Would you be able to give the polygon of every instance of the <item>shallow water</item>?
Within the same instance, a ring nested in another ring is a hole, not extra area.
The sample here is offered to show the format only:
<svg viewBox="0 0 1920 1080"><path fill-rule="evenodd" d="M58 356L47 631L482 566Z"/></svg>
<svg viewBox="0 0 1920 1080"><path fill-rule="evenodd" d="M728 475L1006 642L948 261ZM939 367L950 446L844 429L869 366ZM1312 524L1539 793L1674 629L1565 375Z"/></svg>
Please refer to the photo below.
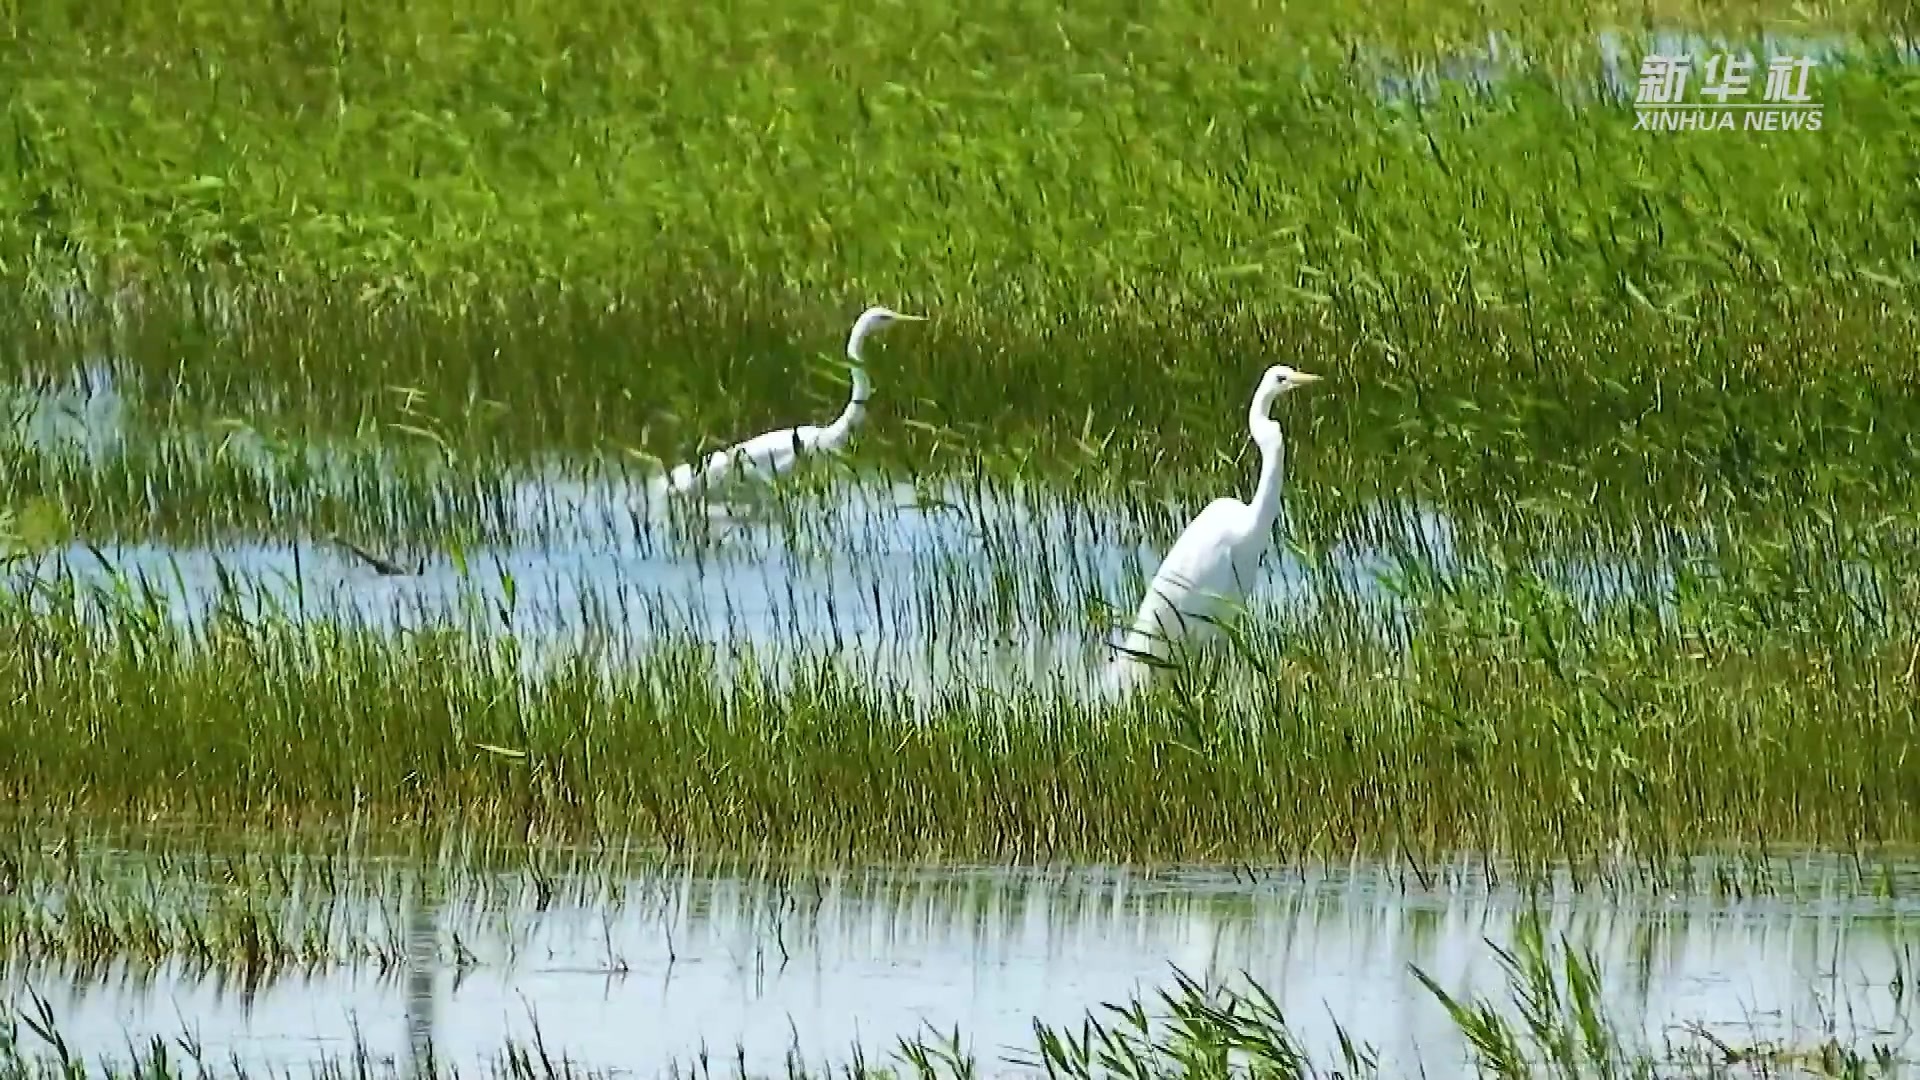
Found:
<svg viewBox="0 0 1920 1080"><path fill-rule="evenodd" d="M934 487L857 476L773 505L668 504L642 472L610 472L583 462L554 459L506 469L491 486L500 542L415 541L396 548L365 534L352 538L408 571L389 576L299 525L209 529L199 541L168 541L132 526L118 539L68 542L17 569L12 585L59 575L101 590L130 582L185 626L215 610L402 630L450 623L520 638L529 664L587 654L610 665L667 639L786 655L826 656L927 689L958 680L1037 680L1083 686L1103 662L1173 535L1209 495L1156 507L1103 505L1046 487L948 481ZM1296 532L1286 513L1246 605L1266 624L1393 643L1409 633L1395 581L1408 567L1446 579L1473 558L1459 525L1429 505L1384 501L1346 524L1312 563L1285 540ZM14 394L14 443L79 457L98 469L130 441L167 444L172 468L191 472L216 457L259 476L247 497L292 502L286 469L300 469L305 502L383 476L363 447L298 446L295 466L247 433L145 432L110 367L94 366ZM1681 528L1649 522L1614 555L1540 551L1528 566L1588 608L1628 598L1667 613L1678 564L1707 545ZM146 478L147 498L177 521L196 514L162 477ZM412 490L450 499L462 486L414 482Z"/></svg>
<svg viewBox="0 0 1920 1080"><path fill-rule="evenodd" d="M1087 1010L1170 986L1173 966L1214 983L1245 973L1273 992L1305 1046L1321 1061L1335 1060L1339 1026L1377 1049L1390 1072L1420 1062L1444 1072L1463 1059L1464 1045L1437 1002L1410 975L1415 964L1455 996L1478 993L1506 1005L1506 984L1490 943L1510 947L1527 902L1468 874L1432 888L1408 887L1399 876L1365 868L1330 875L1250 877L1209 872L937 870L855 872L789 891L749 878L709 877L641 881L538 911L514 902L483 909L455 898L436 910L405 904L406 962L385 977L365 966L277 980L250 991L164 969L153 979L71 980L50 969L14 969L6 982L17 997L28 984L49 1001L68 1039L103 1051L189 1030L210 1058L288 1067L362 1046L401 1063L431 1039L441 1063L464 1067L492 1058L505 1038L534 1039L579 1065L650 1073L708 1050L725 1062L741 1051L751 1068L778 1070L790 1049L813 1062L846 1061L855 1047L883 1058L899 1038L957 1029L984 1062L1032 1049L1032 1020L1075 1026ZM1560 935L1597 956L1610 1011L1631 1039L1694 1044L1681 1025L1699 1024L1735 1047L1766 1040L1807 1046L1833 1033L1849 1046L1875 1040L1911 1051L1914 1011L1900 992L1919 903L1852 894L1840 861L1812 858L1801 869L1802 895L1735 902L1637 892L1607 895L1554 888L1541 901L1550 943ZM449 962L454 933L478 960L462 970ZM1920 870L1908 866L1894 876L1909 895Z"/></svg>
<svg viewBox="0 0 1920 1080"><path fill-rule="evenodd" d="M675 537L658 509L643 510L644 491L538 477L514 483L512 500L523 527L538 519L568 522L570 535L433 554L388 553L409 572L386 576L333 542L305 537L236 539L226 544L176 545L158 541L72 542L30 563L28 573L68 577L86 587L109 590L120 580L154 595L183 627L203 621L213 609L399 630L451 623L519 637L533 660L590 649L611 660L633 655L670 635L776 654L833 655L848 663L907 669L927 678L1094 669L1140 597L1161 553L1123 519L1055 498L948 490L944 502L970 505L964 514L916 506L909 491L848 488L792 515L793 528L723 517L704 538ZM1409 559L1444 577L1457 564L1451 522L1419 506L1388 506L1353 537L1333 546L1317 569L1277 542L1244 601L1257 618L1299 624L1331 608L1345 611L1355 632L1391 639L1401 605L1381 581ZM1588 605L1629 596L1660 599L1672 568L1595 560L1541 560L1542 570Z"/></svg>

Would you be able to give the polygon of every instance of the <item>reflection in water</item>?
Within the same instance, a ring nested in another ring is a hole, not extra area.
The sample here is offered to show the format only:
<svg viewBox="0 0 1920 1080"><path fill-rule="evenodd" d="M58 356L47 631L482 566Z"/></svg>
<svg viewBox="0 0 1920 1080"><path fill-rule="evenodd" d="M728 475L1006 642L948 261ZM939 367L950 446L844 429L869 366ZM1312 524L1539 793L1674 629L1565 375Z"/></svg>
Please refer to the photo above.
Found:
<svg viewBox="0 0 1920 1080"><path fill-rule="evenodd" d="M408 1044L408 1060L415 1076L437 1076L434 1057L435 978L438 956L436 933L437 899L440 886L436 875L426 874L421 877L418 890L408 913L404 996Z"/></svg>
<svg viewBox="0 0 1920 1080"><path fill-rule="evenodd" d="M1418 890L1375 870L1257 883L1219 874L1102 871L907 870L838 874L802 886L728 877L675 877L588 890L538 906L483 911L427 885L409 914L403 979L352 967L277 980L262 988L253 1008L238 1007L206 982L167 972L150 984L77 984L51 996L64 1029L88 1045L112 1046L174 1031L187 1016L210 1055L284 1068L351 1042L354 1016L407 1016L406 1035L361 1031L372 1053L459 1068L497 1054L504 1039L533 1040L583 1066L651 1071L706 1051L778 1072L794 1043L809 1061L845 1060L855 1046L884 1057L898 1037L957 1028L986 1060L1031 1045L1032 1020L1074 1025L1086 1011L1169 985L1173 966L1217 984L1247 973L1273 992L1309 1051L1335 1055L1339 1026L1380 1050L1388 1069L1457 1064L1466 1048L1438 1005L1409 973L1416 964L1449 991L1505 999L1506 979L1488 942L1510 948L1528 906L1521 896L1470 880ZM1548 889L1540 897L1547 934L1595 954L1610 1015L1655 1046L1700 1023L1729 1043L1875 1040L1912 1051L1909 951L1914 872L1905 870L1893 898L1852 896L1838 860L1814 861L1798 880L1826 875L1801 897L1732 901ZM451 978L461 961L435 952L436 921L474 951L472 971ZM43 989L53 985L51 973L14 972Z"/></svg>

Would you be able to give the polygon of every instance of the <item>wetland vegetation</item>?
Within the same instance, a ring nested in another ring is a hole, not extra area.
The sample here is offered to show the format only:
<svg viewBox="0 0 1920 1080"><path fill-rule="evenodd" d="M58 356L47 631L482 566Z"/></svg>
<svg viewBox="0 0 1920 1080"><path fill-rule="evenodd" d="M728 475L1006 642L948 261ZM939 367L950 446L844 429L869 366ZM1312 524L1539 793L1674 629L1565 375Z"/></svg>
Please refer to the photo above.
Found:
<svg viewBox="0 0 1920 1080"><path fill-rule="evenodd" d="M75 829L73 841L22 841L0 858L0 944L13 968L170 957L199 973L399 965L404 902L364 866L260 898L204 859L145 892L75 884L64 861L121 842L154 853L208 825L320 853L337 833L378 834L416 863L426 838L698 861L1272 864L1381 861L1421 880L1461 859L1519 883L1572 873L1665 887L1690 856L1820 850L1892 876L1920 834L1911 748L1920 720L1920 383L1914 374L1916 67L1892 6L1838 2L1779 18L1763 5L1333 5L1311 12L1241 0L1065 9L1026 1L854 8L832 0L603 6L195 0L160 8L61 1L6 8L0 146L0 535L0 779L13 829ZM1271 362L1327 377L1285 404L1287 501L1270 570L1233 635L1154 694L1119 705L1086 693L1085 678L1179 528L1206 502L1252 483L1244 402ZM852 450L751 509L662 508L646 492L656 471L761 430L830 420L846 399L845 325L871 302L933 317L870 348L874 403ZM1643 51L1712 52L1815 53L1821 131L1636 131L1631 97ZM1494 1073L1525 1072L1480 1012L1451 1012ZM1244 1049L1284 1039L1241 1034L1178 990L1163 1005ZM1127 1075L1218 1071L1171 1051ZM105 842L77 824L159 837ZM380 911L356 930L329 912Z"/></svg>

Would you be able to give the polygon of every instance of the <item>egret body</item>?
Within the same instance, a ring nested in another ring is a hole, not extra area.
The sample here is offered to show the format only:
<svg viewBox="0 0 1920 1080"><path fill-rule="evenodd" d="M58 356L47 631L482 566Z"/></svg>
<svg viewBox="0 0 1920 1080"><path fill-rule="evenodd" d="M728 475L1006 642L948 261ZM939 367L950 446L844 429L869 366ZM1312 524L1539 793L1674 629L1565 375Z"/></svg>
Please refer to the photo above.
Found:
<svg viewBox="0 0 1920 1080"><path fill-rule="evenodd" d="M1213 501L1189 524L1162 561L1109 672L1110 683L1120 689L1149 678L1152 667L1166 665L1174 641L1195 639L1219 622L1252 581L1270 541L1272 528L1280 508L1284 451L1280 426L1268 415L1273 402L1287 391L1318 381L1320 377L1277 364L1264 372L1247 415L1251 435L1262 454L1261 470L1250 504L1228 496Z"/></svg>
<svg viewBox="0 0 1920 1080"><path fill-rule="evenodd" d="M852 388L849 402L838 418L826 426L807 425L767 432L723 450L713 452L699 468L690 463L678 465L666 477L666 491L675 496L707 490L730 480L745 478L769 482L790 471L803 454L838 452L848 443L855 428L863 421L871 387L861 356L862 343L870 334L896 321L924 321L924 317L899 313L881 305L865 310L852 326L845 349L851 366Z"/></svg>

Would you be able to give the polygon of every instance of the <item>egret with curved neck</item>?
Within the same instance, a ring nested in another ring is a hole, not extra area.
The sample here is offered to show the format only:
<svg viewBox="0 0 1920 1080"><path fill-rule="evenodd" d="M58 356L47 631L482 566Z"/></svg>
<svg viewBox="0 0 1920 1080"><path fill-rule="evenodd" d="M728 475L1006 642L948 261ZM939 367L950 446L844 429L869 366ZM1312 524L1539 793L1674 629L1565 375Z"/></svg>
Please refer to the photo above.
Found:
<svg viewBox="0 0 1920 1080"><path fill-rule="evenodd" d="M710 455L700 469L686 463L673 468L666 480L666 490L672 495L685 495L743 477L767 482L789 472L803 454L839 452L863 420L872 389L862 359L862 345L872 333L897 321L925 321L923 316L903 314L883 306L874 306L863 312L853 325L846 342L846 354L851 367L852 389L849 400L839 417L825 427L809 425L771 431Z"/></svg>
<svg viewBox="0 0 1920 1080"><path fill-rule="evenodd" d="M883 307L873 307L863 313L850 330L846 345L846 355L850 365L852 387L849 400L839 417L820 432L815 445L818 449L837 450L846 444L854 429L864 421L867 402L871 395L871 386L861 354L862 344L871 333L897 319L916 320L917 316L904 316Z"/></svg>
<svg viewBox="0 0 1920 1080"><path fill-rule="evenodd" d="M1109 671L1109 685L1122 689L1150 678L1152 668L1168 666L1173 642L1196 640L1223 619L1232 602L1252 583L1280 510L1285 446L1279 424L1268 415L1273 404L1283 394L1321 378L1279 364L1266 370L1255 392L1248 414L1249 432L1263 455L1259 477L1250 504L1227 496L1214 501L1192 520L1163 560Z"/></svg>

